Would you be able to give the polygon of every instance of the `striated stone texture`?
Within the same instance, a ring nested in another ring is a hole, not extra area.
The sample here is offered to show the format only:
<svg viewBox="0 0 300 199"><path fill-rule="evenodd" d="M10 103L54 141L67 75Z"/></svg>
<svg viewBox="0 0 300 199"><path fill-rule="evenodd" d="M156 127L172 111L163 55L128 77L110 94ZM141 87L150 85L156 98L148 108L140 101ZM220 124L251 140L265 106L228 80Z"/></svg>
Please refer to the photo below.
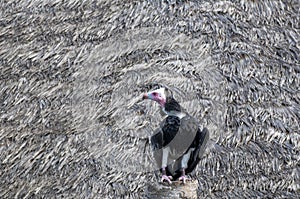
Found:
<svg viewBox="0 0 300 199"><path fill-rule="evenodd" d="M168 86L176 98L189 113L198 119L201 126L209 128L211 139L203 159L192 177L198 180L198 197L203 198L299 198L300 120L300 72L299 1L281 1L277 0L255 1L251 0L235 1L174 1L89 1L69 0L63 1L33 0L1 1L0 8L0 169L0 198L115 198L144 198L146 186L157 183L156 167L146 140L162 119L157 106L147 102L139 101L142 93L160 85Z"/></svg>

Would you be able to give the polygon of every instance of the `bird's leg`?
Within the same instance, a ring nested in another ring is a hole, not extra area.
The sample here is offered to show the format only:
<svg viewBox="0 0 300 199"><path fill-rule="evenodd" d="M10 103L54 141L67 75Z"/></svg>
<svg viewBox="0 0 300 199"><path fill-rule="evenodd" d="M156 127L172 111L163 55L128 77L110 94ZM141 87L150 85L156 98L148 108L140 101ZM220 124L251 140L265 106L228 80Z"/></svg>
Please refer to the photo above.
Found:
<svg viewBox="0 0 300 199"><path fill-rule="evenodd" d="M161 182L167 181L170 185L172 182L170 181L174 178L171 176L167 176L166 171L167 164L168 162L169 148L167 147L163 149L162 152L162 175Z"/></svg>
<svg viewBox="0 0 300 199"><path fill-rule="evenodd" d="M190 148L188 152L187 153L183 155L181 162L181 178L180 176L179 181L181 181L185 184L187 180L189 180L191 179L187 177L185 173L185 169L188 167L188 163L191 153L194 149L195 148Z"/></svg>
<svg viewBox="0 0 300 199"><path fill-rule="evenodd" d="M163 167L162 170L162 175L161 182L164 182L165 180L170 184L172 184L171 180L174 178L171 176L167 176L166 173L166 167Z"/></svg>
<svg viewBox="0 0 300 199"><path fill-rule="evenodd" d="M186 181L190 180L190 178L189 177L185 175L185 168L182 168L181 173L181 178L180 176L179 181L182 181L184 185L186 182Z"/></svg>

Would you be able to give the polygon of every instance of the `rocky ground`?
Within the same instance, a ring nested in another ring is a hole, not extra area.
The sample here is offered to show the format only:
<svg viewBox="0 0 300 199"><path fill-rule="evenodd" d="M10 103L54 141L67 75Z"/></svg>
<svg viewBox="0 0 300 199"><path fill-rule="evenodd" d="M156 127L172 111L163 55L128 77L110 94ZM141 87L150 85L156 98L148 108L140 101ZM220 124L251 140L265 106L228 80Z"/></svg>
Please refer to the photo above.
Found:
<svg viewBox="0 0 300 199"><path fill-rule="evenodd" d="M233 1L157 1L83 1L13 0L1 2L0 9L0 168L0 198L115 198L146 197L144 190L149 183L155 183L158 179L155 173L156 168L146 141L161 120L157 104L140 100L142 93L160 86L166 86L173 92L176 99L198 120L201 127L207 127L212 134L204 157L192 177L199 180L199 198L299 198L300 182L299 154L300 148L300 90L300 38L299 15L300 5L298 1Z"/></svg>

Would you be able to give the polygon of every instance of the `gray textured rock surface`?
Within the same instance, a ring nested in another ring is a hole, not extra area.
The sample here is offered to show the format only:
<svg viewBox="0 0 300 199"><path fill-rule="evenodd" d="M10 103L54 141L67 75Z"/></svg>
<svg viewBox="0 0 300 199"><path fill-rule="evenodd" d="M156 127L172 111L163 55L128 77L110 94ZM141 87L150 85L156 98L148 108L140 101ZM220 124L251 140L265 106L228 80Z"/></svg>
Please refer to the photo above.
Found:
<svg viewBox="0 0 300 199"><path fill-rule="evenodd" d="M209 146L193 177L198 179L199 185L198 195L202 198L299 198L299 188L300 170L299 165L300 77L299 1L163 1L70 1L26 1L3 1L0 6L1 13L0 26L0 154L1 170L0 198L58 197L81 198L143 197L146 184L158 181L150 151L145 141L162 119L156 106L139 101L141 94L158 84L166 85L172 90L176 99L211 132Z"/></svg>
<svg viewBox="0 0 300 199"><path fill-rule="evenodd" d="M181 181L174 181L171 185L163 183L149 183L145 191L145 198L154 199L167 199L172 198L176 199L180 198L197 199L197 195L198 183L195 179L194 181L188 181L185 185L184 183L183 185Z"/></svg>

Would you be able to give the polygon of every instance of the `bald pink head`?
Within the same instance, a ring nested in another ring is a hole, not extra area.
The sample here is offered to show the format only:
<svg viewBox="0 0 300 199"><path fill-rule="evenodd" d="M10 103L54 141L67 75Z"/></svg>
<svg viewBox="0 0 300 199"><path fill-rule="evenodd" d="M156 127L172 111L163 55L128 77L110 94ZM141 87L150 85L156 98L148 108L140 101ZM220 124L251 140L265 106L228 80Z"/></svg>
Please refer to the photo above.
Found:
<svg viewBox="0 0 300 199"><path fill-rule="evenodd" d="M157 102L163 107L165 106L166 100L165 88L161 88L153 91L151 91L143 95L143 99L150 99Z"/></svg>

